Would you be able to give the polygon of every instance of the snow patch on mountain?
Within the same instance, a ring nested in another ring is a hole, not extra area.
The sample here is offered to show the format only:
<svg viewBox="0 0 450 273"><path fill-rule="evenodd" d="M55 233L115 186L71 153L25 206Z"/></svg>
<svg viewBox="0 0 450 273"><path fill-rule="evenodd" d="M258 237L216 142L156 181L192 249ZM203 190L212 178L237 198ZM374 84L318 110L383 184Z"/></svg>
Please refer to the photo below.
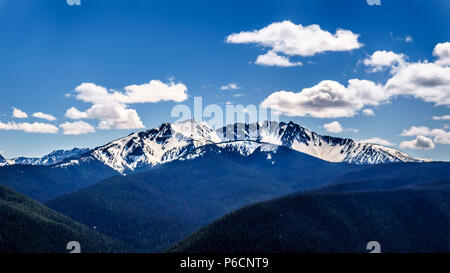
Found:
<svg viewBox="0 0 450 273"><path fill-rule="evenodd" d="M104 146L95 149L92 154L96 158L112 168L122 173L128 170L134 170L140 167L149 165L151 166L172 161L185 155L187 151L187 147L198 147L219 142L221 141L216 132L209 127L206 122L198 122L194 120L188 120L183 122L174 124L166 123L156 128L141 132L132 134L124 138L118 139Z"/></svg>
<svg viewBox="0 0 450 273"><path fill-rule="evenodd" d="M214 130L205 122L200 122L192 119L173 124L165 123L156 128L132 134L91 150L56 151L38 160L15 160L14 164L53 164L59 160L60 164L54 166L66 167L70 165L81 164L91 161L98 161L123 174L129 173L141 168L146 168L176 160L190 160L203 155L214 147L220 148L213 151L220 153L224 151L235 152L247 157L256 151L267 152L267 160L272 160L280 145L330 162L344 162L356 164L376 164L394 162L421 162L396 149L375 144L358 142L351 139L319 135L295 123L273 122L267 121L250 124L236 123ZM0 159L0 164L8 164L4 161Z"/></svg>
<svg viewBox="0 0 450 273"><path fill-rule="evenodd" d="M124 173L135 170L141 167L152 166L180 159L184 160L196 158L203 155L206 151L198 148L209 144L213 144L232 152L237 152L244 156L248 156L260 148L261 152L276 152L278 146L283 146L331 162L344 162L358 164L376 164L392 162L416 162L421 161L395 149L375 144L364 143L348 139L319 135L295 123L273 122L268 121L249 124L238 123L225 126L215 131L205 122L198 122L191 119L183 122L174 124L166 123L156 128L130 135L93 150L92 156L119 172Z"/></svg>
<svg viewBox="0 0 450 273"><path fill-rule="evenodd" d="M64 161L69 158L79 157L86 153L91 150L86 148L83 149L76 148L69 150L58 150L54 151L47 155L41 158L32 158L20 157L9 160L9 165L17 164L28 165L53 165Z"/></svg>
<svg viewBox="0 0 450 273"><path fill-rule="evenodd" d="M0 166L8 165L7 164L7 162L5 158L0 154Z"/></svg>
<svg viewBox="0 0 450 273"><path fill-rule="evenodd" d="M386 147L379 145L359 142L351 139L339 138L319 135L299 125L292 122L287 123L266 121L252 124L245 124L241 123L229 125L218 130L221 137L222 141L232 141L243 140L270 143L287 147L306 154L331 162L345 162L357 164L376 164L394 162L416 162L421 161L393 148Z"/></svg>

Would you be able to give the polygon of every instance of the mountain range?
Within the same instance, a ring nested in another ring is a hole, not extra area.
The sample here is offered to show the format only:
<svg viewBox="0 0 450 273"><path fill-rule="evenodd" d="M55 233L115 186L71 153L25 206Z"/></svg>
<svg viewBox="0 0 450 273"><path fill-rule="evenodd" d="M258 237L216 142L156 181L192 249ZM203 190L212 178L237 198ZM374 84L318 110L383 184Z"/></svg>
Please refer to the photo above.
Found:
<svg viewBox="0 0 450 273"><path fill-rule="evenodd" d="M410 224L420 227L422 222L415 222L411 213L404 218L388 215L390 207L399 212L411 202L435 202L429 209L430 215L447 217L447 212L439 209L448 205L445 196L450 176L449 162L423 162L393 148L346 139L319 135L295 123L267 122L248 124L239 123L214 130L204 122L189 120L179 123L165 123L156 128L132 134L93 149L75 149L68 151L56 151L41 159L17 160L0 159L0 183L45 204L48 208L70 218L77 223L102 234L121 245L121 249L134 252L160 252L165 250L195 252L209 251L223 243L226 252L236 249L246 252L247 248L231 236L255 238L250 251L306 251L302 248L291 248L287 241L316 239L323 245L329 238L339 237L327 221L317 222L313 219L329 219L340 226L335 231L363 229L362 223L371 212L406 227ZM331 249L316 244L314 251L344 251L354 249L367 237L353 238L348 245L336 244ZM280 215L289 215L293 229L270 229L270 220L278 227L289 223L277 220ZM258 217L248 222L239 213L242 208ZM346 215L357 210L361 215L351 215L362 221L353 224ZM376 220L373 224L373 230L364 231L376 233L385 222ZM365 209L358 208L367 202L371 204L377 201L386 202L386 206L370 205ZM290 200L286 211L276 203L282 199ZM409 249L391 248L402 251L416 250L420 247L414 241ZM395 207L396 199L404 201L404 207ZM437 191L429 195L415 192L425 190ZM400 228L390 235L406 233L405 229ZM219 230L221 225L231 228L229 232ZM283 236L283 245L276 241L277 236ZM314 227L312 232L305 229L310 223ZM225 243L216 231L224 234ZM314 201L303 203L303 197ZM260 211L265 205L271 208ZM442 250L448 246L445 240L443 246ZM432 233L442 229L430 229ZM320 227L328 229L321 233ZM238 223L245 223L245 229ZM254 237L247 234L254 232ZM270 231L266 236L264 230Z"/></svg>
<svg viewBox="0 0 450 273"><path fill-rule="evenodd" d="M274 153L272 144L257 148L248 156L241 154L239 149L235 150L211 144L196 148L188 154L202 155L188 160L177 160L156 166L150 170L124 176L117 175L78 191L60 196L45 203L49 207L90 227L96 226L97 230L107 235L122 241L137 251L152 252L161 251L205 225L230 212L243 206L296 192L318 187L342 174L360 168L359 165L327 162L285 147L275 146L279 149Z"/></svg>
<svg viewBox="0 0 450 273"><path fill-rule="evenodd" d="M416 162L420 161L396 149L375 144L361 142L350 139L319 135L295 123L267 121L250 124L236 123L214 130L205 122L201 122L192 119L173 124L165 123L156 128L132 134L91 150L87 149L76 149L55 151L41 158L25 158L21 157L9 160L0 160L0 164L7 165L21 164L66 166L76 164L85 161L97 160L122 174L132 173L136 171L182 158L187 159L199 156L190 153L200 146L211 144L238 150L242 154L247 156L264 144L273 144L272 149L277 149L276 146L282 146L331 162L343 162L357 164L377 164L395 162Z"/></svg>

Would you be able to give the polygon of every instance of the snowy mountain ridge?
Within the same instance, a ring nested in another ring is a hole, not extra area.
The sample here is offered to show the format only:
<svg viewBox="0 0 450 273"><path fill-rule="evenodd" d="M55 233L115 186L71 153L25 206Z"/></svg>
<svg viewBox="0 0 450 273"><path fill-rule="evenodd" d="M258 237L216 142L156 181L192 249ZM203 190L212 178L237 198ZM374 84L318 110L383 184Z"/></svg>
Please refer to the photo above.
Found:
<svg viewBox="0 0 450 273"><path fill-rule="evenodd" d="M355 164L377 164L395 162L420 162L420 161L396 149L375 144L364 143L350 139L319 135L295 123L267 121L250 124L239 123L228 125L215 131L205 122L201 122L191 119L173 124L165 123L156 128L131 134L91 150L85 149L75 149L68 151L56 151L40 159L16 159L8 161L14 164L32 164L53 165L61 167L97 160L117 171L124 174L140 169L180 159L186 160L195 158L205 153L205 149L197 149L206 145L215 145L226 150L239 153L243 156L247 156L258 150L264 152L276 152L278 146L282 146L331 162L345 162ZM2 161L0 157L0 165Z"/></svg>
<svg viewBox="0 0 450 273"><path fill-rule="evenodd" d="M121 173L134 170L143 166L160 164L183 158L194 158L200 154L193 154L197 148L208 144L212 144L238 152L244 156L250 155L258 148L275 151L277 146L283 146L331 162L344 162L358 164L376 164L394 162L416 162L420 161L396 149L374 144L364 143L348 139L319 135L295 123L273 122L268 121L251 124L236 123L216 130L211 129L206 122L198 122L192 119L179 123L173 124L165 123L156 128L141 132L132 134L126 137L114 141L93 150L92 154L95 158Z"/></svg>

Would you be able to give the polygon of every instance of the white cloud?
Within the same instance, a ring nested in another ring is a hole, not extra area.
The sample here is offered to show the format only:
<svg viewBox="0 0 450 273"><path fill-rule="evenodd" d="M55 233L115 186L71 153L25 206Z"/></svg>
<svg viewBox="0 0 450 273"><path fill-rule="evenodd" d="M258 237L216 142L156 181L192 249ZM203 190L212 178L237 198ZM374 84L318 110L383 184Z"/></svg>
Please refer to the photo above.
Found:
<svg viewBox="0 0 450 273"><path fill-rule="evenodd" d="M450 115L444 115L442 116L433 116L433 120L450 120Z"/></svg>
<svg viewBox="0 0 450 273"><path fill-rule="evenodd" d="M435 147L434 143L433 143L432 139L429 138L424 136L417 136L416 139L409 141L405 141L401 142L400 147L401 148L420 149L425 150L434 149Z"/></svg>
<svg viewBox="0 0 450 273"><path fill-rule="evenodd" d="M377 144L385 146L395 146L395 144L385 139L384 139L377 137L373 137L371 138L362 140L359 142L366 143Z"/></svg>
<svg viewBox="0 0 450 273"><path fill-rule="evenodd" d="M88 117L87 113L79 111L79 110L74 107L72 107L68 109L65 114L65 117L72 119L84 119L88 118Z"/></svg>
<svg viewBox="0 0 450 273"><path fill-rule="evenodd" d="M241 89L241 87L236 83L230 83L228 84L220 87L222 88L219 89L224 90L234 90Z"/></svg>
<svg viewBox="0 0 450 273"><path fill-rule="evenodd" d="M60 125L59 125L63 130L63 134L68 135L80 135L95 132L95 128L88 123L83 121L78 121L74 122L66 122Z"/></svg>
<svg viewBox="0 0 450 273"><path fill-rule="evenodd" d="M433 103L438 106L443 105L450 106L450 67L442 67L432 63L411 63L413 64L408 64L395 73L392 78L388 80L385 86L385 92L391 96L402 95L409 95L422 100Z"/></svg>
<svg viewBox="0 0 450 273"><path fill-rule="evenodd" d="M134 129L145 128L136 111L136 110L130 108L126 105L118 103L111 102L106 104L95 104L88 109L84 112L80 111L73 107L66 112L66 116L75 119L82 119L79 117L90 119L96 119L100 120L98 127L100 129L106 130L111 129Z"/></svg>
<svg viewBox="0 0 450 273"><path fill-rule="evenodd" d="M404 129L400 135L401 136L412 136L425 135L429 135L430 131L431 130L427 127L423 126L413 126L408 129L409 130Z"/></svg>
<svg viewBox="0 0 450 273"><path fill-rule="evenodd" d="M171 101L180 102L184 101L188 98L187 93L187 88L184 84L180 83L175 83L172 81L167 84L162 82L158 80L151 80L150 82L145 84L137 85L136 84L125 87L125 92L123 93L115 91L113 95L115 101L128 104L137 103L156 103L162 101Z"/></svg>
<svg viewBox="0 0 450 273"><path fill-rule="evenodd" d="M327 132L336 133L340 133L344 130L343 129L341 125L338 121L334 121L329 123L323 125L323 126Z"/></svg>
<svg viewBox="0 0 450 273"><path fill-rule="evenodd" d="M433 129L431 132L431 136L435 137L433 138L434 142L442 144L450 144L450 132L448 132L442 129Z"/></svg>
<svg viewBox="0 0 450 273"><path fill-rule="evenodd" d="M59 129L55 126L51 124L35 122L33 123L28 123L26 122L22 123L18 123L12 122L4 123L0 122L0 130L9 130L22 131L30 133L55 134L57 133Z"/></svg>
<svg viewBox="0 0 450 273"><path fill-rule="evenodd" d="M448 42L444 42L446 43L440 43L436 45L433 51L433 56L437 57L437 61L435 62L437 65L446 66L450 66L450 43Z"/></svg>
<svg viewBox="0 0 450 273"><path fill-rule="evenodd" d="M369 108L365 108L367 109L363 109L362 112L364 115L369 116L375 116L375 114L373 110Z"/></svg>
<svg viewBox="0 0 450 273"><path fill-rule="evenodd" d="M32 115L32 116L36 118L44 119L50 121L55 121L56 119L57 118L52 115L48 114L46 114L41 112L37 112Z"/></svg>
<svg viewBox="0 0 450 273"><path fill-rule="evenodd" d="M319 25L302 26L301 23L297 25L288 20L280 22L275 22L259 30L249 31L245 31L238 33L233 33L226 38L226 43L243 44L253 43L270 49L266 54L258 56L256 63L263 65L290 66L299 65L302 63L291 63L288 58L276 54L280 53L291 56L312 56L322 52L333 51L348 51L362 47L358 40L359 34L354 34L351 30L338 29L335 34L329 32L321 29Z"/></svg>
<svg viewBox="0 0 450 273"><path fill-rule="evenodd" d="M348 30L338 29L335 34L322 30L319 25L302 26L301 24L297 25L288 20L286 21L273 23L259 30L249 31L245 31L229 35L226 40L229 43L255 43L266 47L270 47L275 52L283 53L289 55L310 56L327 51L347 51L359 48L363 45L358 42L358 34L355 34Z"/></svg>
<svg viewBox="0 0 450 273"><path fill-rule="evenodd" d="M445 106L450 107L450 67L444 67L434 63L422 62L416 63L405 63L397 67L392 71L393 75L387 81L385 85L379 84L372 81L355 79L349 80L347 87L335 81L326 80L310 88L305 88L297 93L290 91L277 91L268 96L261 104L262 107L270 108L288 116L304 116L309 115L313 117L322 118L352 117L362 109L368 106L376 106L388 102L392 97L401 96L410 96L433 104L437 106ZM364 114L371 113L365 110Z"/></svg>
<svg viewBox="0 0 450 273"><path fill-rule="evenodd" d="M265 66L272 66L287 67L300 66L303 64L300 62L291 62L288 57L278 55L278 54L272 51L268 51L266 54L260 55L258 56L256 61L255 64L257 64Z"/></svg>
<svg viewBox="0 0 450 273"><path fill-rule="evenodd" d="M445 144L450 144L450 132L448 132L442 129L431 129L427 127L423 126L412 126L410 129L406 130L406 129L402 131L401 136L425 136L432 137L434 142L436 143Z"/></svg>
<svg viewBox="0 0 450 273"><path fill-rule="evenodd" d="M323 81L311 88L306 88L298 93L287 91L278 91L272 94L261 103L261 107L270 108L280 111L283 114L290 116L304 116L308 115L318 118L327 118L352 117L366 105L378 105L387 98L382 91L382 87L370 81L354 79L348 81L348 86L346 87L335 81Z"/></svg>
<svg viewBox="0 0 450 273"><path fill-rule="evenodd" d="M100 120L98 127L100 129L132 129L145 128L137 112L128 106L128 104L143 103L154 103L162 101L171 101L180 102L187 99L187 88L184 84L171 82L165 83L158 80L153 80L148 83L137 85L131 85L124 88L124 92L113 90L109 90L104 87L91 83L84 83L75 88L75 98L93 105L85 111L81 111L74 107L69 108L66 112L65 116L72 119L96 119Z"/></svg>
<svg viewBox="0 0 450 273"><path fill-rule="evenodd" d="M391 51L387 51L383 50L384 51L376 51L368 58L363 61L363 63L367 66L373 67L372 68L371 72L378 72L388 67L393 68L405 64L406 55L402 54L398 54Z"/></svg>
<svg viewBox="0 0 450 273"><path fill-rule="evenodd" d="M76 98L85 102L89 102L95 104L108 103L112 102L117 103L131 104L136 103L154 103L162 101L171 101L180 102L187 99L187 88L184 84L171 82L166 84L158 80L153 80L148 83L137 85L125 86L125 92L121 92L113 90L108 91L105 87L99 86L92 83L84 83L75 88L75 92L77 93Z"/></svg>
<svg viewBox="0 0 450 273"><path fill-rule="evenodd" d="M13 115L11 115L15 118L18 118L23 119L28 117L27 113L26 113L23 111L14 107L13 108Z"/></svg>

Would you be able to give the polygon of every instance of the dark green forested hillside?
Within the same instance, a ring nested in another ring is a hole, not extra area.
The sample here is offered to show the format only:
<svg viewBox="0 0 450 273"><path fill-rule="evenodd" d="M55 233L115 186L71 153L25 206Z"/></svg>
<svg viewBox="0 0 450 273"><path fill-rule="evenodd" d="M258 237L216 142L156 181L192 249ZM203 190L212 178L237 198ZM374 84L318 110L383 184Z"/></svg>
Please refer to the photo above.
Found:
<svg viewBox="0 0 450 273"><path fill-rule="evenodd" d="M22 195L4 186L0 186L0 252L15 253L19 252L30 253L45 253L52 252L61 253L70 252L65 249L68 241L77 241L80 243L82 252L120 252L126 250L122 244L97 232L58 213L33 200Z"/></svg>
<svg viewBox="0 0 450 273"><path fill-rule="evenodd" d="M359 192L298 194L246 207L224 217L179 243L168 251L174 252L227 253L296 252L368 252L365 247L369 241L378 241L381 245L381 252L450 252L450 190L420 190L402 189L393 191L375 191Z"/></svg>
<svg viewBox="0 0 450 273"><path fill-rule="evenodd" d="M428 163L396 163L367 166L361 169L348 172L335 178L330 182L319 188L318 191L325 192L360 191L367 190L385 190L402 188L406 187L411 188L440 188L450 186L446 181L450 180L450 162L430 162Z"/></svg>
<svg viewBox="0 0 450 273"><path fill-rule="evenodd" d="M136 251L154 252L164 250L174 243L225 214L249 204L295 192L299 189L309 188L320 185L331 178L356 167L345 164L334 164L285 148L280 147L271 160L267 160L267 154L257 151L249 157L244 157L237 152L229 152L211 145L211 149L218 149L192 160L178 161L161 165L147 172L126 176L115 176L93 186L57 198L46 203L50 207L88 226L97 226L98 231L132 245Z"/></svg>
<svg viewBox="0 0 450 273"><path fill-rule="evenodd" d="M6 186L18 191L32 198L41 202L69 192L74 191L93 184L111 176L119 174L117 172L101 163L96 161L92 161L78 165L77 164L63 167L23 165L16 165L0 167L0 185Z"/></svg>

